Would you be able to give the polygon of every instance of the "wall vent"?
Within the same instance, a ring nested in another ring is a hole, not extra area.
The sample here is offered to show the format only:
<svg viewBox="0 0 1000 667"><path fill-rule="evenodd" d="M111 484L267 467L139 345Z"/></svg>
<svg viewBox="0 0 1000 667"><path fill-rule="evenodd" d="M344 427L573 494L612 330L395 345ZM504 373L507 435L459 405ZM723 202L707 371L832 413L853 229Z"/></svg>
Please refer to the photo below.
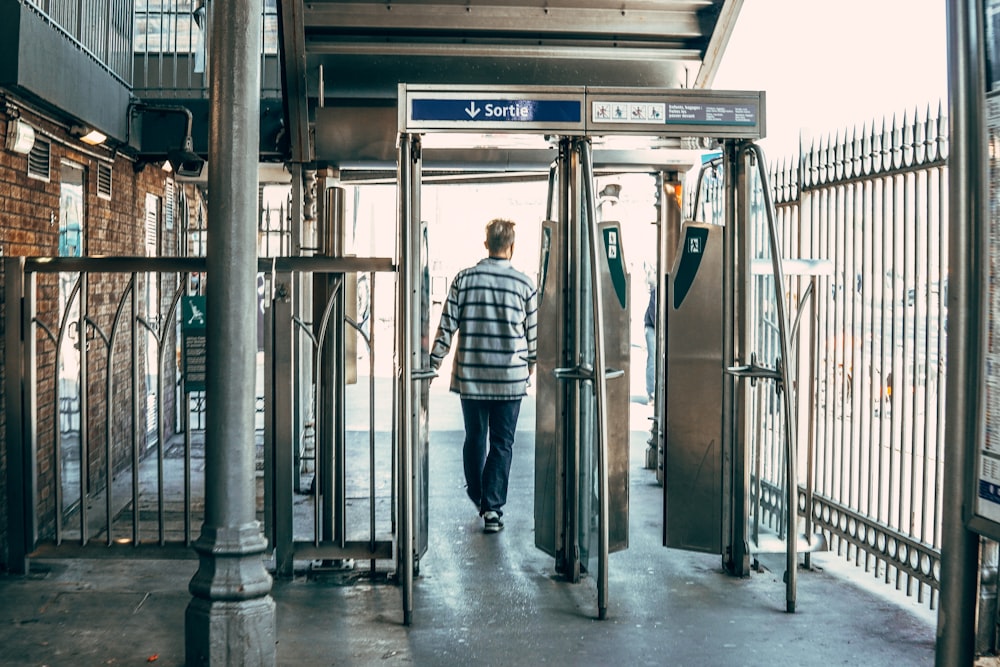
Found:
<svg viewBox="0 0 1000 667"><path fill-rule="evenodd" d="M50 161L51 145L49 141L36 136L34 144L28 156L28 177L36 179L50 183Z"/></svg>
<svg viewBox="0 0 1000 667"><path fill-rule="evenodd" d="M112 196L112 166L101 163L97 164L97 193L99 198L111 200Z"/></svg>

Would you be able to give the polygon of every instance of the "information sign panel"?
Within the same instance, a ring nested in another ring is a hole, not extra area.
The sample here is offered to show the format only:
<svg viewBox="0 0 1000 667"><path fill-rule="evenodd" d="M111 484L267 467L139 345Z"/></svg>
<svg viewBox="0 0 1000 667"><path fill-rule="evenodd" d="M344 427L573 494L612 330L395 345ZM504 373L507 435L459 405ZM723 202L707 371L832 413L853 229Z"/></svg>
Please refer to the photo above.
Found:
<svg viewBox="0 0 1000 667"><path fill-rule="evenodd" d="M559 133L565 135L596 134L641 134L684 137L717 137L757 139L764 136L764 93L759 91L726 91L592 87L467 87L401 84L399 130L407 132L443 131Z"/></svg>
<svg viewBox="0 0 1000 667"><path fill-rule="evenodd" d="M499 99L413 99L410 119L417 121L462 121L479 124L492 124L535 123L540 122L579 123L581 119L581 106L579 101L573 100Z"/></svg>
<svg viewBox="0 0 1000 667"><path fill-rule="evenodd" d="M1000 539L1000 336L997 331L1000 324L1000 200L1000 153L994 148L1000 145L1000 83L996 74L1000 50L1000 0L985 0L984 4L987 71L995 73L986 80L983 150L986 156L987 170L983 194L987 199L985 223L982 227L982 259L979 263L984 274L978 281L983 290L980 300L980 357L978 365L980 373L976 424L979 430L976 441L975 468L967 493L971 495L972 516L968 523L971 528L994 539Z"/></svg>
<svg viewBox="0 0 1000 667"><path fill-rule="evenodd" d="M183 296L181 301L182 327L182 363L186 391L204 391L206 380L207 335L206 320L206 305L205 296L201 295Z"/></svg>
<svg viewBox="0 0 1000 667"><path fill-rule="evenodd" d="M764 136L764 94L759 92L725 91L662 90L654 91L608 89L588 89L588 133L647 133L657 135L721 137L758 139Z"/></svg>
<svg viewBox="0 0 1000 667"><path fill-rule="evenodd" d="M583 87L542 87L472 86L416 85L400 84L400 131L513 132L579 134L583 132L585 119Z"/></svg>

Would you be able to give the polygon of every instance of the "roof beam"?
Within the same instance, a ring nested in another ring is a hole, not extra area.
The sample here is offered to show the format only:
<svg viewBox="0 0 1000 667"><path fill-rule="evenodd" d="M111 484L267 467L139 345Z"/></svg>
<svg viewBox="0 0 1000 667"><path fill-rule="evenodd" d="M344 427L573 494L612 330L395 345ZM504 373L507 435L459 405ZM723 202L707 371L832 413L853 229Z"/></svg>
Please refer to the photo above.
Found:
<svg viewBox="0 0 1000 667"><path fill-rule="evenodd" d="M483 35L559 37L566 40L576 36L626 42L636 40L684 42L703 39L703 29L694 13L681 11L599 7L508 6L504 5L471 6L440 3L402 4L374 4L362 2L320 2L309 2L305 19L305 30L331 34L370 35L386 37L423 34L437 36L451 32L470 39Z"/></svg>

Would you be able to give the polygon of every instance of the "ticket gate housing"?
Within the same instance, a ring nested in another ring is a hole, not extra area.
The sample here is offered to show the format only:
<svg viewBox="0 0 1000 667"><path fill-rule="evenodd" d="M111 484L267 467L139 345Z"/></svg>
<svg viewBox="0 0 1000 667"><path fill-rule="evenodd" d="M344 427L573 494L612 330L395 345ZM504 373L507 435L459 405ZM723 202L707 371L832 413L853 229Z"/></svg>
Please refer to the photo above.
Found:
<svg viewBox="0 0 1000 667"><path fill-rule="evenodd" d="M725 376L723 372L723 309L722 304L723 226L685 222L680 233L681 242L669 275L667 298L663 301L667 312L666 414L663 470L664 496L664 545L671 547L722 554L724 540L723 481L724 477L723 426L721 407Z"/></svg>

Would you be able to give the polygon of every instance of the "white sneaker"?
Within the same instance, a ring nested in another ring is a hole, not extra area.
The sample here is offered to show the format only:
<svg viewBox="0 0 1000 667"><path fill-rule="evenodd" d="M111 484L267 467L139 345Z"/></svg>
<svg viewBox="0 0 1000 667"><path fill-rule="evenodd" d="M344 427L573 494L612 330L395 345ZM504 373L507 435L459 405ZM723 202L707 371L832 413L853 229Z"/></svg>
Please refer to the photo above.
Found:
<svg viewBox="0 0 1000 667"><path fill-rule="evenodd" d="M488 511L483 515L484 521L484 532L489 533L496 533L503 529L504 524L502 522L498 513L494 511Z"/></svg>

